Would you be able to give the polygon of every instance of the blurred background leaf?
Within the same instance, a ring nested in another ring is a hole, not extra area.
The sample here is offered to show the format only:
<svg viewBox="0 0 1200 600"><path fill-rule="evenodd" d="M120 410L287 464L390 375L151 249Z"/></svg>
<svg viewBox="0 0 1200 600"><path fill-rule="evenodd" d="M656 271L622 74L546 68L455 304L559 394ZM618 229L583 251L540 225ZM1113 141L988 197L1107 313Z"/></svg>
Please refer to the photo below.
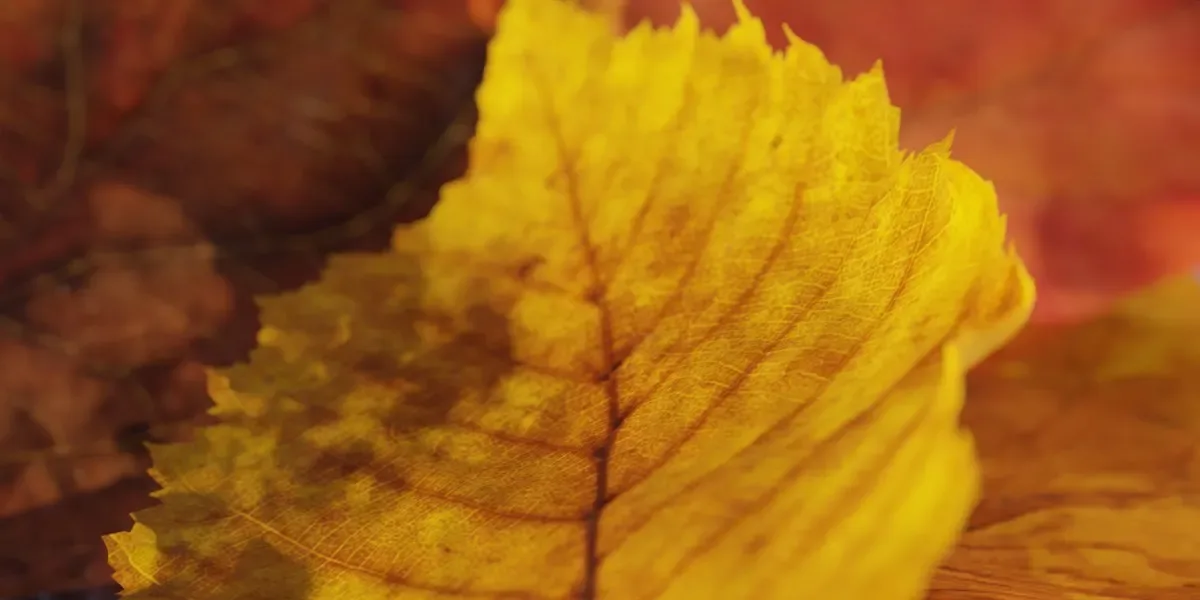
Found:
<svg viewBox="0 0 1200 600"><path fill-rule="evenodd" d="M937 575L931 600L980 600L996 598L1112 598L1150 600L1182 600L1200 595L1200 432L1200 284L1188 277L1157 285L1122 302L1104 316L1085 323L1028 328L1010 344L970 374L963 422L974 432L984 471L984 493L958 548Z"/></svg>
<svg viewBox="0 0 1200 600"><path fill-rule="evenodd" d="M422 215L432 203L437 184L461 167L460 147L470 133L472 91L480 76L485 36L468 18L465 3L430 0L232 0L218 3L195 0L6 0L0 7L0 598L110 583L100 534L128 528L128 513L151 503L143 442L177 440L202 419L208 406L202 365L234 362L252 345L257 325L252 296L293 287L315 276L329 251L383 247L393 223Z"/></svg>

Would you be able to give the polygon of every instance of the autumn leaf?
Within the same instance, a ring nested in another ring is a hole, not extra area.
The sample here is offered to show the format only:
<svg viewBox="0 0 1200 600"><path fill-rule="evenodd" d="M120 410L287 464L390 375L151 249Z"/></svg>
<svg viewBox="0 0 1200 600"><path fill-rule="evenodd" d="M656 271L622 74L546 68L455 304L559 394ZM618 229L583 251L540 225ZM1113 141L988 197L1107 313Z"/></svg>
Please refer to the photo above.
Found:
<svg viewBox="0 0 1200 600"><path fill-rule="evenodd" d="M1079 321L1104 313L1109 303L1163 277L1193 271L1200 262L1200 171L1196 167L1200 154L1200 66L1200 5L1190 0L1068 0L1009 2L946 0L893 1L747 0L747 6L771 25L785 23L828 54L832 62L852 73L864 71L882 59L896 103L905 113L901 136L904 147L920 148L955 128L956 156L996 184L1001 205L1010 218L1010 232L1039 286L1035 321ZM663 23L679 11L680 0L625 0L629 23L647 17ZM726 0L689 0L705 25L721 29L734 18ZM783 36L773 31L772 40L782 44Z"/></svg>
<svg viewBox="0 0 1200 600"><path fill-rule="evenodd" d="M1200 417L1200 287L1194 279L1183 279L1158 286L1122 304L1105 317L1080 326L1030 328L971 375L964 421L976 435L983 464L984 496L959 547L936 577L933 598L951 600L1006 598L1053 599L1182 599L1200 596Z"/></svg>
<svg viewBox="0 0 1200 600"><path fill-rule="evenodd" d="M391 253L339 256L316 285L262 301L264 326L251 362L216 373L209 384L222 425L201 430L193 442L152 448L162 505L137 513L133 530L106 537L117 579L132 598L651 598L813 598L835 589L841 598L917 597L956 537L976 497L977 475L969 439L958 424L963 372L1016 330L1027 315L1033 289L1018 260L1003 245L1004 230L991 186L948 156L948 142L908 156L897 147L898 119L878 70L846 83L815 47L794 38L786 54L771 55L760 23L746 14L724 39L703 33L689 12L670 31L642 28L619 40L604 19L556 0L514 0L502 13L478 100L481 115L466 177L448 185L427 220L397 229Z"/></svg>

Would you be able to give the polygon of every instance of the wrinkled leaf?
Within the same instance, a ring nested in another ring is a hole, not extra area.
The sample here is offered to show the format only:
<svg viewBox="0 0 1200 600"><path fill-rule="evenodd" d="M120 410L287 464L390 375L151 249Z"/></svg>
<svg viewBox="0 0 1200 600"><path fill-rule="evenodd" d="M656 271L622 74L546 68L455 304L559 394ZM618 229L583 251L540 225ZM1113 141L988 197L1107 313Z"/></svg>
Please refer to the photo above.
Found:
<svg viewBox="0 0 1200 600"><path fill-rule="evenodd" d="M935 598L950 600L1005 598L1181 600L1200 596L1200 344L1200 285L1189 278L1162 285L1131 299L1103 318L1079 326L1030 328L971 375L964 420L976 437L983 465L984 496L959 547L938 575Z"/></svg>
<svg viewBox="0 0 1200 600"><path fill-rule="evenodd" d="M263 301L264 326L251 362L213 375L210 385L222 425L200 431L195 442L153 448L162 506L137 513L133 531L106 537L118 580L134 598L443 598L476 596L555 598L795 598L837 590L841 598L916 597L957 535L976 496L972 443L958 426L963 371L1008 337L1027 316L1032 288L1019 262L1005 247L992 187L949 156L946 142L911 156L897 150L898 119L878 70L847 83L813 46L794 39L786 55L771 56L760 23L747 16L725 39L700 34L697 18L687 13L672 31L640 29L618 42L606 20L553 0L513 0L503 14L478 99L481 113L468 176L448 186L428 220L398 229L390 254L340 256L316 285Z"/></svg>

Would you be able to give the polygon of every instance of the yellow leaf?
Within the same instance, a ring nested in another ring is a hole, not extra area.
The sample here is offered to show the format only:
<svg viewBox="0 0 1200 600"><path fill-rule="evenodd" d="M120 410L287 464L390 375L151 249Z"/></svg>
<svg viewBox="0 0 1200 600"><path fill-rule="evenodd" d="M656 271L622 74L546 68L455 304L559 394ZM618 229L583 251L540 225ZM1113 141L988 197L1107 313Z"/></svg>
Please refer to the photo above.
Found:
<svg viewBox="0 0 1200 600"><path fill-rule="evenodd" d="M1200 344L1200 284L1185 278L1147 291L1103 318L1076 327L1032 327L969 378L971 396L963 417L977 437L983 465L984 496L959 547L937 577L933 598L949 600L1008 598L1059 600L1109 599L1180 600L1200 597Z"/></svg>
<svg viewBox="0 0 1200 600"><path fill-rule="evenodd" d="M702 33L690 11L671 30L638 29L618 40L606 20L554 0L511 0L501 15L479 98L481 118L465 178L447 186L429 219L397 231L389 255L336 257L320 282L291 295L264 300L260 346L249 363L212 376L211 388L223 425L201 431L193 443L152 449L163 505L137 514L134 529L107 538L118 581L136 598L231 598L382 599L437 598L638 599L916 598L959 532L978 490L970 440L958 427L963 371L1015 331L1027 315L1033 290L1018 260L1003 247L1003 227L991 186L948 156L948 141L911 157L897 151L898 112L890 105L880 70L846 83L816 48L796 39L784 55L771 55L760 23L746 14L724 39Z"/></svg>

